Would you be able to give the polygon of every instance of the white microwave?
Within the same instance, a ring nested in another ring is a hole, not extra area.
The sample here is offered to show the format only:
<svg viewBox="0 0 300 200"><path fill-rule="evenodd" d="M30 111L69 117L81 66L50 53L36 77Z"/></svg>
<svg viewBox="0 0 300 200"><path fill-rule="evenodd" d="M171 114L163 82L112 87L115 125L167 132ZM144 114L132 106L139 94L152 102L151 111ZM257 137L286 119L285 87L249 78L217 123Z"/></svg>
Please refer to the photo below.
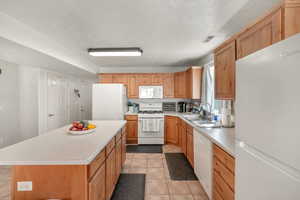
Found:
<svg viewBox="0 0 300 200"><path fill-rule="evenodd" d="M139 86L139 98L142 99L162 99L163 97L163 86Z"/></svg>

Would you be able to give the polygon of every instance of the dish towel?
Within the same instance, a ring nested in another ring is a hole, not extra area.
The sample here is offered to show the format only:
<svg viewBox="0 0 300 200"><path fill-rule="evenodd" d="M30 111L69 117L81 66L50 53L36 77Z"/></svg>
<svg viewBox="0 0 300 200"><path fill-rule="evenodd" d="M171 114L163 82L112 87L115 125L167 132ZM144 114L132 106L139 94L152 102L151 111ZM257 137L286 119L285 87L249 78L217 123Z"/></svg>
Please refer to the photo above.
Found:
<svg viewBox="0 0 300 200"><path fill-rule="evenodd" d="M159 121L156 119L143 119L142 122L143 122L142 125L142 131L145 132L158 132L159 130Z"/></svg>

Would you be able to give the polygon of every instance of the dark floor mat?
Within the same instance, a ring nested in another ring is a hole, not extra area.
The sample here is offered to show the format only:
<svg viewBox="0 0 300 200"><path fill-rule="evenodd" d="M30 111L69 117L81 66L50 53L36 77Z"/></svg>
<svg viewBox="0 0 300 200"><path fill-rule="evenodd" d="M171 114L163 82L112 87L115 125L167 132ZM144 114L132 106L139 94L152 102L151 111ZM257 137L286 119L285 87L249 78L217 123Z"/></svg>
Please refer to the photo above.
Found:
<svg viewBox="0 0 300 200"><path fill-rule="evenodd" d="M190 165L188 161L183 153L165 153L165 155L171 179L174 180L183 180L181 181L188 180L198 180L191 165Z"/></svg>
<svg viewBox="0 0 300 200"><path fill-rule="evenodd" d="M162 153L162 145L127 145L127 147L126 152L129 153Z"/></svg>
<svg viewBox="0 0 300 200"><path fill-rule="evenodd" d="M111 200L144 200L145 192L145 179L146 175L144 174L121 174L113 194Z"/></svg>

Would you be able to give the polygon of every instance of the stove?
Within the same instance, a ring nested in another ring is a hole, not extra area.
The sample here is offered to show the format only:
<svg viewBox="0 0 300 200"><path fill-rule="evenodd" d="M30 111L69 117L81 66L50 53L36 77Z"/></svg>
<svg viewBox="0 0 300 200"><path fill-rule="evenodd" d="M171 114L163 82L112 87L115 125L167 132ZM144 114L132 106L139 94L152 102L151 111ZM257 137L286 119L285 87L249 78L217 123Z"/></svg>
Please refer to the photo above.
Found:
<svg viewBox="0 0 300 200"><path fill-rule="evenodd" d="M164 144L164 115L162 109L162 103L142 103L139 105L138 122L138 144Z"/></svg>

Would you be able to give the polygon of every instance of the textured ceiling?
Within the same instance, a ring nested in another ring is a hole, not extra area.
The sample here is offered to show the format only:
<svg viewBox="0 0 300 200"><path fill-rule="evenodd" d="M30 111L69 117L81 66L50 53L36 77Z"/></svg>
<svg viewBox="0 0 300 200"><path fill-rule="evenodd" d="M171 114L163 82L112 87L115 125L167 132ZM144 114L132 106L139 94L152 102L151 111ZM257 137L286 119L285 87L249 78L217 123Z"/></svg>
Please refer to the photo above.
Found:
<svg viewBox="0 0 300 200"><path fill-rule="evenodd" d="M117 0L30 0L23 1L15 0L0 0L0 12L12 17L61 44L69 48L86 54L86 59L91 60L99 66L134 66L138 67L143 66L181 66L195 63L200 57L206 54L229 35L232 30L240 27L244 19L237 19L233 21L233 17L238 14L240 10L248 6L249 2L260 2L260 0L129 0L131 1ZM99 58L90 57L86 52L87 48L92 48L94 47L141 47L145 53L140 57L118 58L120 57ZM243 18L251 18L251 13L255 13L255 5L247 9L249 13ZM209 43L203 43L207 36L212 34L217 36ZM230 30L226 29L227 22L231 22L230 26ZM269 4L276 2L276 0L268 0ZM236 21L240 20L240 24Z"/></svg>

